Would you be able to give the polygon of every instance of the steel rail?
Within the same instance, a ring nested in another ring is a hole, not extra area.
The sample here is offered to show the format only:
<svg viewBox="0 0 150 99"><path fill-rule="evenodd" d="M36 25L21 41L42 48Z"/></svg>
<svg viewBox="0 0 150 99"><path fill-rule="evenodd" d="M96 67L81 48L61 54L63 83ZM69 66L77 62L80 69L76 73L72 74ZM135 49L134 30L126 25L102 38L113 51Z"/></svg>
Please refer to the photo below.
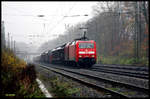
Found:
<svg viewBox="0 0 150 99"><path fill-rule="evenodd" d="M99 79L97 80L101 80L105 81L103 80L108 81L115 84L120 84L124 86L127 86L134 89L136 88L137 90L137 88L141 90L141 91L148 92L149 89L147 88L148 89L134 85L128 83L122 82L121 82L114 80L110 79L112 80L109 79L100 77L96 75L93 75L85 73L76 72L72 70L68 69L66 69L58 67L52 67L54 68L62 70L73 73L86 76L92 78Z"/></svg>
<svg viewBox="0 0 150 99"><path fill-rule="evenodd" d="M113 68L117 69L115 68L120 69L132 70L141 71L147 71L147 73L149 68L145 66L141 67L143 66L139 67L139 66L125 65L121 66L123 65L114 65L106 64L108 65L102 64L97 64L95 65L94 66L94 67L98 67L99 68L100 67L109 68Z"/></svg>
<svg viewBox="0 0 150 99"><path fill-rule="evenodd" d="M80 82L95 88L99 88L104 90L108 92L114 94L112 95L116 95L120 97L132 97L130 95L126 95L122 93L120 93L116 91L110 89L100 85L98 85L92 82L86 81L84 78L84 80L75 76L69 75L68 75L64 72L73 73L79 75L86 76L87 78L87 76L91 78L91 77L95 79L99 79L101 78L94 77L90 75L87 75L75 72L71 71L67 71L67 70L60 68L62 69L58 68L55 67L55 70L54 67L51 67L44 66L40 64L41 67L48 69L60 74L74 79ZM105 79L100 79L104 81L102 82L106 81L104 82L108 82L112 84L112 83L116 85L117 84L119 84L130 87L131 89L131 86L130 85L122 84L123 83L109 81ZM138 90L139 88L141 92L143 90L145 93L145 89L141 88L138 87ZM147 90L146 91L147 93Z"/></svg>
<svg viewBox="0 0 150 99"><path fill-rule="evenodd" d="M98 69L94 68L93 68L89 69L89 70L101 72L109 73L123 75L133 77L145 79L149 79L149 75L147 74L142 73L144 74L141 73L137 73L125 71L120 71L113 69L113 70L101 68L96 68Z"/></svg>

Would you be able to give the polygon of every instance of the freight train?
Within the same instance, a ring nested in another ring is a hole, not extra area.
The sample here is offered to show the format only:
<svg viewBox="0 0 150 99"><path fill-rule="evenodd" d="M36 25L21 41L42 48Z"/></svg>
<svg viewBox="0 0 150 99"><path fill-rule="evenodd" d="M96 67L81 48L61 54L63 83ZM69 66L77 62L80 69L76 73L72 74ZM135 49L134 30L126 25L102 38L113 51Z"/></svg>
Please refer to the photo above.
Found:
<svg viewBox="0 0 150 99"><path fill-rule="evenodd" d="M96 50L96 42L94 40L90 40L86 37L82 37L78 39L75 39L74 41L66 43L62 45L51 50L49 50L41 54L40 56L36 57L36 61L44 62L49 63L59 63L67 65L82 66L86 67L90 67L94 64L95 64L97 59Z"/></svg>

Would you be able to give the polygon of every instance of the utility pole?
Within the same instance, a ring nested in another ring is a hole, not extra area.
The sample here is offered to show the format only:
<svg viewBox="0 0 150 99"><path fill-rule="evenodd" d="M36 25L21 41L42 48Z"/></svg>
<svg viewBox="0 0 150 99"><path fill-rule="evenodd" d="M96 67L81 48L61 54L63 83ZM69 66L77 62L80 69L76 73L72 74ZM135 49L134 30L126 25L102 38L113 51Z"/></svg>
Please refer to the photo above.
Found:
<svg viewBox="0 0 150 99"><path fill-rule="evenodd" d="M11 34L10 36L9 34L10 38L9 41L10 39L9 45L10 43L10 50L11 48Z"/></svg>
<svg viewBox="0 0 150 99"><path fill-rule="evenodd" d="M14 42L14 53L16 53L15 46L15 39Z"/></svg>
<svg viewBox="0 0 150 99"><path fill-rule="evenodd" d="M10 48L10 44L9 41L10 43L9 35L10 35L8 31L8 48Z"/></svg>
<svg viewBox="0 0 150 99"><path fill-rule="evenodd" d="M5 28L4 21L2 21L1 24L1 44L2 48L6 48L5 33Z"/></svg>
<svg viewBox="0 0 150 99"><path fill-rule="evenodd" d="M137 1L135 4L135 31L134 42L135 42L134 46L134 50L135 52L134 57L136 58L140 57L138 55L138 28L137 30L138 26L138 18L137 14L138 16L137 11ZM136 62L136 61L135 60L135 62Z"/></svg>
<svg viewBox="0 0 150 99"><path fill-rule="evenodd" d="M119 20L123 19L121 17L121 11L122 13L121 7L120 7L122 3L119 1L118 7L119 11L119 16L118 20L119 24L118 25L118 29L119 35L120 35L122 27L121 25L123 24L120 22L123 22ZM116 44L117 42L119 46L120 40L117 36L116 40L117 38L117 40ZM120 47L117 53L118 56L120 52L120 51Z"/></svg>
<svg viewBox="0 0 150 99"><path fill-rule="evenodd" d="M139 58L141 55L141 2L138 2L138 24L139 22L138 27L138 53L139 51L138 56Z"/></svg>
<svg viewBox="0 0 150 99"><path fill-rule="evenodd" d="M139 58L139 2L135 3L137 4L137 15L136 13L137 21L137 27L136 25L137 29L137 58Z"/></svg>
<svg viewBox="0 0 150 99"><path fill-rule="evenodd" d="M11 35L11 48L13 51L13 37Z"/></svg>

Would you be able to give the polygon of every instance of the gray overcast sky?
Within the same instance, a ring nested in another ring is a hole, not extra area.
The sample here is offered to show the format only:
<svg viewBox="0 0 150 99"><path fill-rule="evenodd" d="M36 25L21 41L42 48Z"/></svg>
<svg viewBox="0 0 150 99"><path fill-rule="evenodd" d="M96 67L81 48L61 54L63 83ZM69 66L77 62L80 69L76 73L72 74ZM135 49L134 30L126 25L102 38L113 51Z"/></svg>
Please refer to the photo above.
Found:
<svg viewBox="0 0 150 99"><path fill-rule="evenodd" d="M36 46L39 45L44 42L57 37L59 34L63 34L65 30L65 24L74 25L78 23L79 22L85 21L92 17L92 6L96 4L98 2L61 2L63 1L57 2L12 2L8 1L10 2L2 2L2 21L3 19L5 23L5 27L6 37L7 39L7 33L10 32L14 39L19 42L25 42L28 44L31 42L33 42ZM82 15L79 17L65 17L65 18L62 16L70 16L73 15ZM37 17L37 15L45 15L45 17ZM81 16L85 14L87 14L90 16ZM32 35L36 35L36 37L29 37ZM38 35L40 36L42 37L38 37Z"/></svg>

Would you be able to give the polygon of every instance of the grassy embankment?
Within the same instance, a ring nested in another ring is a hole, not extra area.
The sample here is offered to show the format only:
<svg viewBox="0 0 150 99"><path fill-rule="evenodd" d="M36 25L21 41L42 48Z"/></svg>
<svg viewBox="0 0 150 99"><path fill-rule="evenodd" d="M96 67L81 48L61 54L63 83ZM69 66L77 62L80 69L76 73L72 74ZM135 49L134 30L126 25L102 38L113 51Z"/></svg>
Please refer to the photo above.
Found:
<svg viewBox="0 0 150 99"><path fill-rule="evenodd" d="M7 49L3 50L2 49L1 56L1 87L1 95L5 97L45 97L38 86L38 85L35 79L36 79L36 73L33 65L27 65L25 62L14 55L13 52Z"/></svg>
<svg viewBox="0 0 150 99"><path fill-rule="evenodd" d="M65 79L61 77L61 78L53 74L51 71L51 74L49 70L49 74L52 76L48 77L44 76L43 74L39 74L38 76L40 80L48 83L48 89L51 93L54 98L67 97L74 97L72 96L80 91L80 89L78 88L73 87L73 82L72 81L68 81L64 80Z"/></svg>
<svg viewBox="0 0 150 99"><path fill-rule="evenodd" d="M98 59L98 63L105 64L116 64L127 65L131 65L144 66L148 66L149 62L148 58L142 57L143 58L140 57L139 59L135 58L122 58L118 56L107 56L109 57L103 56L102 55L97 57Z"/></svg>

